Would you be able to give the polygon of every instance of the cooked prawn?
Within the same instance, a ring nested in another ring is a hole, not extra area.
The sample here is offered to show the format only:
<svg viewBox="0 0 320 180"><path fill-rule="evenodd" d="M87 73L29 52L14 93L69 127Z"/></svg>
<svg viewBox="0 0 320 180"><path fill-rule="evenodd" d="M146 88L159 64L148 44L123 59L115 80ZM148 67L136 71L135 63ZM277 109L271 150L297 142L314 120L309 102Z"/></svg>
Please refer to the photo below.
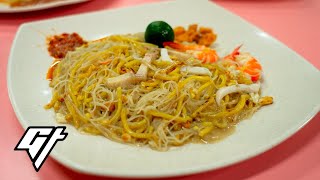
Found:
<svg viewBox="0 0 320 180"><path fill-rule="evenodd" d="M241 45L237 47L236 47L231 54L228 55L224 57L224 59L235 60L235 57L240 54L239 49L243 46Z"/></svg>
<svg viewBox="0 0 320 180"><path fill-rule="evenodd" d="M240 49L242 45L241 45L234 49L234 50L232 53L224 57L224 60L229 60L236 61L238 65L237 69L250 75L252 81L255 82L259 80L261 76L261 74L262 68L259 62L252 56L248 53L240 53L239 50Z"/></svg>
<svg viewBox="0 0 320 180"><path fill-rule="evenodd" d="M202 45L192 44L189 45L172 42L164 42L163 45L165 47L167 46L177 50L180 51L182 51L191 54L196 58L198 59L203 63L211 63L216 62L219 58L215 50Z"/></svg>

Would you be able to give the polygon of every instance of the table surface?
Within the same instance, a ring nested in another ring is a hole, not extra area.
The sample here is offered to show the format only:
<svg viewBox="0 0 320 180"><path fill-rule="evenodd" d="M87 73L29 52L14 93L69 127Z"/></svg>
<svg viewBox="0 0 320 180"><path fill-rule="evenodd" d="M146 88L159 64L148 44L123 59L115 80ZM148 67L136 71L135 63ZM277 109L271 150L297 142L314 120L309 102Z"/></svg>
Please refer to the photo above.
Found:
<svg viewBox="0 0 320 180"><path fill-rule="evenodd" d="M0 85L1 89L0 94L0 114L3 127L0 131L0 175L1 179L89 179L105 179L102 177L92 176L75 172L61 165L51 158L48 158L39 172L35 172L26 153L18 153L13 150L24 131L19 123L11 106L8 96L6 82L6 69L11 46L15 35L19 25L25 22L106 9L116 8L154 2L156 0L125 0L111 1L93 0L91 2L47 10L20 14L0 14ZM300 54L318 69L320 69L320 55L319 51L320 43L320 0L215 0L216 3L242 17L270 34ZM258 156L237 164L217 170L207 172L183 177L169 178L167 179L261 179L320 179L320 113L318 113L306 126L293 136L284 142L270 150Z"/></svg>

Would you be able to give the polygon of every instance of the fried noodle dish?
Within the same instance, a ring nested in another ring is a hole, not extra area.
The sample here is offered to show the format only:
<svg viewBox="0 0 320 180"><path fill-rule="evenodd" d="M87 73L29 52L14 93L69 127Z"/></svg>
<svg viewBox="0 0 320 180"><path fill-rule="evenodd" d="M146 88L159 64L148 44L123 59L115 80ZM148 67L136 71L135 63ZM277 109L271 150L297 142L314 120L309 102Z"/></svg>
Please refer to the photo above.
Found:
<svg viewBox="0 0 320 180"><path fill-rule="evenodd" d="M113 141L141 146L148 146L154 150L165 151L174 146L179 146L192 142L212 142L230 134L238 122L249 117L261 107L273 103L272 97L267 96L261 97L261 78L262 68L258 61L248 53L240 52L240 46L228 55L220 58L215 50L207 46L190 42L186 43L174 41L163 42L163 48L145 41L140 34L132 35L112 35L101 39L80 43L72 50L67 52L63 58L57 58L49 71L53 93L51 102L46 105L47 110L53 108L58 122L72 125L81 132L97 135L101 135Z"/></svg>

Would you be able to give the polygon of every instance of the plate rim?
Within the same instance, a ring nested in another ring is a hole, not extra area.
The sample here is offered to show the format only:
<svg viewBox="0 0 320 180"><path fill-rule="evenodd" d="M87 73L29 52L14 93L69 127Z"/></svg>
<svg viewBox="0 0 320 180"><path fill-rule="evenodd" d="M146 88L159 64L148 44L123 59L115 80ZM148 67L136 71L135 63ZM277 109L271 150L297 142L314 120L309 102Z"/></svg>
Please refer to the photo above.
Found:
<svg viewBox="0 0 320 180"><path fill-rule="evenodd" d="M308 123L320 110L320 102L314 106L314 108L305 116L304 120L296 124L266 145L257 147L254 152L247 153L243 153L237 156L232 161L221 163L217 165L208 164L200 166L199 165L190 169L185 168L178 171L174 170L162 172L161 174L157 173L148 172L140 173L126 173L126 174L115 172L109 171L106 169L103 170L94 168L95 169L91 169L77 164L72 162L65 158L53 149L50 156L55 160L66 167L81 173L84 173L94 175L114 177L148 178L157 178L170 177L183 176L207 171L220 169L231 165L240 163L251 158L259 155L273 148L281 143L285 141L296 133ZM116 11L120 9L130 9L136 7L140 7L147 6L151 4L154 5L168 3L168 0L163 2L158 2L127 7L110 9L80 14L72 15L61 17L25 23L20 26L16 34L13 42L11 48L7 66L7 88L10 101L11 104L18 120L24 129L26 129L28 125L27 121L25 119L22 115L17 104L13 93L12 82L12 70L13 58L16 45L22 31L27 27L35 23L40 23L48 21L56 20L91 14L97 14L112 11ZM296 56L303 60L303 63L307 65L315 71L319 70L303 57L299 54L274 37L266 33L270 37L273 42L280 44ZM264 32L264 31L239 16L220 6L213 2L206 1L224 10L225 13L230 13L254 28L260 32ZM169 1L170 3L173 1Z"/></svg>
<svg viewBox="0 0 320 180"><path fill-rule="evenodd" d="M8 9L4 8L0 8L0 14L3 13L3 14L6 13L10 14L17 13L29 12L43 10L53 8L70 5L75 4L87 2L92 0L70 0L68 1L62 1L50 2L42 4L32 5L34 6L25 6L14 8L9 7L11 6L3 5L1 3L1 7L8 7Z"/></svg>

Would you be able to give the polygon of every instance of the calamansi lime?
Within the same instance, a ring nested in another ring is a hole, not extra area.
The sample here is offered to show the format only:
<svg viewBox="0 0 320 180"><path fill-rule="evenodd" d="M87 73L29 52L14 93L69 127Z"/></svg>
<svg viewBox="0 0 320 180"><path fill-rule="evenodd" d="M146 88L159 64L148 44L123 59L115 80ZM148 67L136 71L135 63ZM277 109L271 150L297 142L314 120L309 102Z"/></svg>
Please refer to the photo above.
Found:
<svg viewBox="0 0 320 180"><path fill-rule="evenodd" d="M163 47L163 42L173 41L174 39L174 32L171 26L167 23L163 21L154 21L147 26L145 33L145 40L146 42L158 45L159 47Z"/></svg>

